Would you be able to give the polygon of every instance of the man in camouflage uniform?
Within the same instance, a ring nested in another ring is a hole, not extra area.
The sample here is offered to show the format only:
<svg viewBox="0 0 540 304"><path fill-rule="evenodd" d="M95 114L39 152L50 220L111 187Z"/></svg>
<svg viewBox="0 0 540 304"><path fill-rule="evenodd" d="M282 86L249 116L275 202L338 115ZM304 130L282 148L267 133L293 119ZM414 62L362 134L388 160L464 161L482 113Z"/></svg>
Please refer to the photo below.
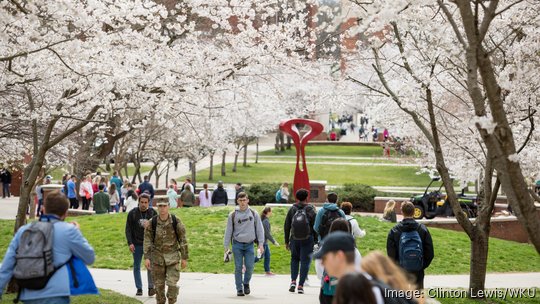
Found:
<svg viewBox="0 0 540 304"><path fill-rule="evenodd" d="M176 303L179 291L178 283L180 275L180 266L183 270L187 265L188 255L188 245L186 239L185 227L180 220L169 213L169 202L157 202L158 215L152 218L152 223L146 227L144 238L144 249L145 265L147 269L152 270L152 275L156 291L156 299L158 304L165 304L167 298L169 304ZM176 218L177 223L176 228L172 226ZM165 296L165 285L169 287Z"/></svg>

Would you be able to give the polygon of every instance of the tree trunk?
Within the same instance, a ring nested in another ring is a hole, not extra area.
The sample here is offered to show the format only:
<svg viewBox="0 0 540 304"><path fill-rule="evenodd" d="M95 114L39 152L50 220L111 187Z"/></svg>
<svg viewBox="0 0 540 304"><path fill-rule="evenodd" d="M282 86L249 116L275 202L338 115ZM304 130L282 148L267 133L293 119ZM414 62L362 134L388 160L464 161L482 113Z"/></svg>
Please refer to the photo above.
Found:
<svg viewBox="0 0 540 304"><path fill-rule="evenodd" d="M245 143L243 149L244 149L243 153L244 151L243 156L243 167L247 167L247 147L248 145L246 144Z"/></svg>
<svg viewBox="0 0 540 304"><path fill-rule="evenodd" d="M196 181L196 166L197 162L196 161L192 161L191 163L192 165L191 176L192 184L194 188L195 191Z"/></svg>
<svg viewBox="0 0 540 304"><path fill-rule="evenodd" d="M279 134L280 150L282 152L286 151L285 150L285 142L284 144L285 139L284 136L285 136L283 132L280 129Z"/></svg>
<svg viewBox="0 0 540 304"><path fill-rule="evenodd" d="M105 161L105 170L108 172L112 171L111 170L111 165L110 158L108 157L106 157L104 161Z"/></svg>
<svg viewBox="0 0 540 304"><path fill-rule="evenodd" d="M290 150L292 145L292 138L289 136L287 136L287 144L286 146L287 150Z"/></svg>
<svg viewBox="0 0 540 304"><path fill-rule="evenodd" d="M471 247L470 270L470 278L469 285L470 297L475 298L479 297L479 291L484 291L486 278L489 241L489 224L486 226L480 225L488 229L483 229L477 225L473 230L473 236L471 239Z"/></svg>
<svg viewBox="0 0 540 304"><path fill-rule="evenodd" d="M223 151L222 157L221 172L221 176L226 176L226 151Z"/></svg>
<svg viewBox="0 0 540 304"><path fill-rule="evenodd" d="M237 149L235 153L235 156L233 165L232 172L237 172L237 164L240 151Z"/></svg>
<svg viewBox="0 0 540 304"><path fill-rule="evenodd" d="M213 180L213 166L214 156L214 152L213 152L211 153L210 154L210 161L209 176L209 180Z"/></svg>
<svg viewBox="0 0 540 304"><path fill-rule="evenodd" d="M165 175L166 173L165 179L166 187L168 190L169 182L169 173L170 165L170 161L168 161L167 164L166 172Z"/></svg>
<svg viewBox="0 0 540 304"><path fill-rule="evenodd" d="M128 165L126 163L125 166L122 168L124 168L125 176L126 179L129 179L128 169Z"/></svg>
<svg viewBox="0 0 540 304"><path fill-rule="evenodd" d="M255 163L258 163L259 153L259 138L257 138L256 141L256 156Z"/></svg>

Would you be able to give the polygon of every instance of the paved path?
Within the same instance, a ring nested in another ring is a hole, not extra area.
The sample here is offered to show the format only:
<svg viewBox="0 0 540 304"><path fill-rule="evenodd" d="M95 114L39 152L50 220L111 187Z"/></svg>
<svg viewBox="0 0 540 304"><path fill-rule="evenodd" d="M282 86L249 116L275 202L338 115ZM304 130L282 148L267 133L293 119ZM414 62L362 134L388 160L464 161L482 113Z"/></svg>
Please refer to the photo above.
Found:
<svg viewBox="0 0 540 304"><path fill-rule="evenodd" d="M396 163L389 163L367 162L340 162L318 161L309 161L305 162L309 165L330 165L353 166L378 166L401 167L418 167L418 164ZM287 164L295 165L297 161L277 160L268 160L260 159L259 162L260 163Z"/></svg>
<svg viewBox="0 0 540 304"><path fill-rule="evenodd" d="M180 292L179 303L188 303L193 304L202 303L261 303L297 304L318 303L319 284L315 275L310 276L310 286L305 286L305 295L293 294L287 291L290 280L289 275L278 275L271 277L257 274L253 276L251 284L252 294L245 297L237 297L234 285L234 274L183 273L180 282ZM91 269L92 273L98 287L115 290L115 291L128 296L134 296L135 290L131 271L123 270ZM486 288L521 288L540 287L540 273L503 273L501 274L487 274ZM425 288L436 288L440 287L453 288L468 288L469 275L428 275L425 279ZM136 297L144 303L155 303L155 299L147 297L147 292L145 288L143 297ZM147 277L144 273L143 278ZM146 284L145 279L142 281Z"/></svg>

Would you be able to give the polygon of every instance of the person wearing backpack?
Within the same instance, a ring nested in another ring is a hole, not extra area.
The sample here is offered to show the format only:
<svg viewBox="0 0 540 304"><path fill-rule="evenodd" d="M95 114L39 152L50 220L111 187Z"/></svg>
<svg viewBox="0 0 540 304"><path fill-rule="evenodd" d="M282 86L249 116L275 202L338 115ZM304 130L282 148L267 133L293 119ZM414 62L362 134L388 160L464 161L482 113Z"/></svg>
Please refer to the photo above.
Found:
<svg viewBox="0 0 540 304"><path fill-rule="evenodd" d="M307 202L309 192L305 189L299 189L295 195L298 202L294 204L289 210L286 216L284 227L286 249L291 252L291 260L290 264L291 272L291 281L289 291L294 292L298 285L298 293L303 295L304 291L303 287L309 272L314 243L318 239L317 234L312 228L315 221L316 215L315 207ZM297 285L299 271L300 269L300 277Z"/></svg>
<svg viewBox="0 0 540 304"><path fill-rule="evenodd" d="M176 303L179 291L178 283L180 276L180 268L186 268L189 255L185 227L178 217L169 213L169 202L157 201L158 215L152 217L149 224L145 226L143 249L145 261L145 267L151 271L156 293L156 304L164 304L168 301L169 304ZM165 294L165 284L169 288Z"/></svg>
<svg viewBox="0 0 540 304"><path fill-rule="evenodd" d="M345 214L336 204L338 197L336 193L331 192L327 196L327 202L324 203L323 207L318 211L313 227L314 231L318 234L319 242L329 233L330 227L333 221L339 218L346 218Z"/></svg>
<svg viewBox="0 0 540 304"><path fill-rule="evenodd" d="M45 304L53 303L58 304L70 303L70 281L67 264L74 255L88 265L92 264L95 259L94 250L81 233L79 224L75 222L69 223L65 222L69 206L69 201L65 195L59 191L55 191L48 194L45 200L43 208L43 214L38 221L23 226L17 231L6 252L0 268L0 300L5 287L13 276L21 287L19 298L22 302L32 304L36 303ZM30 289L35 284L34 288L43 287L39 289Z"/></svg>
<svg viewBox="0 0 540 304"><path fill-rule="evenodd" d="M427 228L422 224L417 223L413 218L414 210L414 205L410 202L406 202L401 205L403 220L392 228L389 233L387 239L387 255L391 258L409 273L415 276L418 290L423 289L424 270L429 266L434 257L434 252L432 238Z"/></svg>
<svg viewBox="0 0 540 304"><path fill-rule="evenodd" d="M226 230L224 236L224 247L225 253L228 253L230 244L232 243L232 251L234 256L235 270L235 285L237 292L237 296L244 296L250 294L250 281L253 273L255 256L254 249L254 244L256 243L261 254L265 253L264 252L265 231L259 214L248 206L249 200L248 195L244 192L239 192L237 201L239 205L228 215ZM245 266L245 272L242 279L242 270L244 264Z"/></svg>

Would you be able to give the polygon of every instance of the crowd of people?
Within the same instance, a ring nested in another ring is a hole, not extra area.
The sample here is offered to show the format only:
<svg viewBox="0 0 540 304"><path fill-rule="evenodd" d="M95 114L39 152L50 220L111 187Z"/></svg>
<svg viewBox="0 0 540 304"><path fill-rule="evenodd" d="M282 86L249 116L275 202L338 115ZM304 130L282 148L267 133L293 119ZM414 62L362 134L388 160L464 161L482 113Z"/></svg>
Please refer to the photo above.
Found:
<svg viewBox="0 0 540 304"><path fill-rule="evenodd" d="M308 202L309 192L303 188L294 193L296 201L288 210L284 223L284 246L290 253L290 280L288 291L303 294L311 263L315 262L317 276L321 281L319 296L320 303L388 303L396 299L401 303L412 303L423 300L418 290L423 289L424 271L430 264L434 256L432 238L427 228L413 219L414 207L411 202L403 202L400 209L404 219L390 230L387 237L387 255L375 250L362 257L354 239L364 237L366 233L351 214L352 204L345 202L338 206L338 194L328 193L326 203L318 210ZM133 258L133 273L137 296L143 295L143 284L141 276L141 262L148 270L148 296L156 296L157 303L176 303L180 269L186 268L189 255L185 227L180 219L169 212L173 201L157 201L153 209L151 187L139 184L140 196L134 191L125 194L126 200L131 200L137 204L128 211L125 228L126 241ZM250 283L255 263L264 260L264 270L267 276L272 276L270 243L280 246L272 232L269 219L272 215L272 207L265 207L261 214L249 207L249 198L241 184L237 184L236 207L228 216L224 237L225 261L234 261L234 277L237 296L246 296L252 293ZM70 255L81 254L85 264L92 264L94 257L93 249L80 233L78 223L63 223L69 207L77 204L73 200L75 176L65 183L66 189L48 194L42 206L40 221L60 223L58 234L68 233L65 239L75 238L80 244L69 254L64 253L63 235L55 244L53 259L55 267L61 269ZM109 183L98 183L98 192L91 195L96 213L121 211L122 190L118 193L117 182L124 184L114 176ZM0 287L4 287L13 275L19 243L27 240L21 234L33 224L28 224L20 229L12 241L1 266ZM55 301L49 303L69 303L69 290L51 294L24 288L20 298L29 304L34 299L50 298ZM385 219L395 222L395 202L390 201L385 208ZM278 191L283 199L288 200L288 184L283 184ZM193 186L187 180L182 187L192 193ZM52 275L55 282L68 280ZM200 193L211 201L210 196L206 196L207 187ZM92 188L83 185L82 193ZM171 190L176 186L171 183Z"/></svg>
<svg viewBox="0 0 540 304"><path fill-rule="evenodd" d="M315 263L318 277L321 281L319 296L320 303L414 303L422 300L419 290L423 289L424 271L430 264L434 256L433 243L428 229L413 219L414 205L409 202L402 202L401 209L404 218L389 231L387 239L387 255L377 251L371 252L363 259L356 245L355 238L360 238L366 235L366 231L360 228L356 219L351 216L352 204L345 202L337 206L338 197L336 193L329 193L323 207L317 211L315 207L307 202L309 194L307 190L301 189L294 193L297 201L289 208L284 224L284 243L291 256L290 261L291 280L288 291L303 294L312 259ZM270 268L270 253L269 242L279 246L271 232L271 227L267 220L271 213L271 207L264 208L262 217L249 206L249 199L247 193L241 192L238 196L238 207L229 214L224 239L225 261L229 261L232 248L237 296L244 296L251 293L250 282L255 262L265 259L264 268L266 275L273 275ZM387 206L390 219L395 221L395 202ZM284 188L280 188L276 196L277 202L279 193Z"/></svg>

